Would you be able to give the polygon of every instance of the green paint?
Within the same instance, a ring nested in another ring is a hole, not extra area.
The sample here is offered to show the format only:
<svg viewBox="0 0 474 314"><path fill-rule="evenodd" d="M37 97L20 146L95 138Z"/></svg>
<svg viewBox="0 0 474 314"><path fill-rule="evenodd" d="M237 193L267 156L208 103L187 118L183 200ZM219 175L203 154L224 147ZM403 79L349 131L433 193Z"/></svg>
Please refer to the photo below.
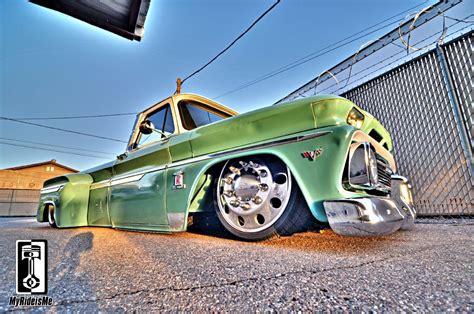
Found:
<svg viewBox="0 0 474 314"><path fill-rule="evenodd" d="M289 167L315 218L323 222L328 221L321 202L331 199L360 197L365 194L346 191L341 182L348 151L355 128L346 123L348 112L355 107L366 116L361 130L368 134L374 128L383 138L381 144L385 143L392 150L392 141L388 132L376 119L347 100L336 96L316 96L253 111L198 128L188 132L177 133L161 141L140 149L128 151L125 159L111 162L77 174L47 181L44 187L53 186L59 182L66 183L61 191L41 195L37 217L38 221L44 221L43 210L46 202L53 202L56 207L59 227L86 226L112 226L116 228L148 230L164 232L185 230L188 212L212 211L212 182L219 173L223 163L230 159L254 155L272 155L278 157ZM324 131L331 132L325 135L307 140L245 150L246 147L269 143ZM202 97L184 94L171 97L167 102L176 107L179 99L192 99L219 108L217 104ZM177 190L174 186L174 172L183 171L185 188ZM314 161L301 156L302 152L318 149L322 149L322 154ZM144 173L135 180L118 184L116 180L136 175L138 173ZM209 158L205 156L233 149L231 154ZM103 182L102 187L90 189L92 183ZM195 157L192 163L174 164Z"/></svg>

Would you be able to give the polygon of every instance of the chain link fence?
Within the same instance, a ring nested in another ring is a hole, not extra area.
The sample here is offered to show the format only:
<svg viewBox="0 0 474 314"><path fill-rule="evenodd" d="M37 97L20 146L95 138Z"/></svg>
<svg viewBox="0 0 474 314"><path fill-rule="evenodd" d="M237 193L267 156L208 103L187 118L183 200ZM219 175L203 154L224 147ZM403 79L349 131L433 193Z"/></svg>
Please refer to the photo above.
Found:
<svg viewBox="0 0 474 314"><path fill-rule="evenodd" d="M340 95L353 101L372 114L382 122L392 135L394 146L393 154L397 161L399 173L409 176L412 182L417 211L421 215L474 215L473 175L469 168L469 158L472 154L473 98L473 31L439 48L446 52L447 63L455 86L454 91L461 110L461 121L457 121L440 62L436 49L432 50L425 54ZM470 137L464 149L459 128L465 128Z"/></svg>
<svg viewBox="0 0 474 314"><path fill-rule="evenodd" d="M318 94L336 94L348 98L373 115L387 128L393 138L394 146L393 154L397 162L398 172L411 180L416 207L419 216L442 215L474 216L474 172L473 168L474 124L473 80L474 62L473 15L468 2L447 0L420 12L417 27L413 27L415 19L410 20L409 28L404 24L381 37L361 46L356 53L327 70L281 99L277 103ZM429 21L426 12L436 13Z"/></svg>

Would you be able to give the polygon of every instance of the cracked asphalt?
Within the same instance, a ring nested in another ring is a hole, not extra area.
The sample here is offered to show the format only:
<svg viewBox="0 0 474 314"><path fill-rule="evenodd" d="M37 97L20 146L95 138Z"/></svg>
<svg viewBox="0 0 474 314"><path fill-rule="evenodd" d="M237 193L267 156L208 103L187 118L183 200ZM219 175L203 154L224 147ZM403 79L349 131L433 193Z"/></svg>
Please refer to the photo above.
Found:
<svg viewBox="0 0 474 314"><path fill-rule="evenodd" d="M256 243L241 242L207 230L173 234L159 234L123 231L104 228L51 229L47 224L36 223L32 218L0 218L0 270L0 311L17 310L8 306L9 297L15 295L15 241L19 239L48 239L48 295L53 298L53 306L34 309L58 311L126 311L130 310L149 311L312 311L316 310L357 311L453 311L472 312L474 303L473 249L474 219L457 220L446 219L438 222L428 221L415 224L415 229L377 238L351 238L339 236L326 229L323 233L308 232Z"/></svg>

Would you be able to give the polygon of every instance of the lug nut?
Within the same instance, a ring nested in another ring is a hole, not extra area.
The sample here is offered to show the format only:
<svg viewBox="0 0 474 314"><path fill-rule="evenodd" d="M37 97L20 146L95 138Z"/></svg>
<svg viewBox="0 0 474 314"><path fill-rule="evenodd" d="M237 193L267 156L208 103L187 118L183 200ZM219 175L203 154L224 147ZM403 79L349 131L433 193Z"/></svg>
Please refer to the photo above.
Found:
<svg viewBox="0 0 474 314"><path fill-rule="evenodd" d="M237 168L232 166L228 168L230 169L229 170L233 173L239 175L240 175L240 170Z"/></svg>
<svg viewBox="0 0 474 314"><path fill-rule="evenodd" d="M261 203L262 201L261 197L257 196L255 196L252 200L256 205L257 203L257 205Z"/></svg>
<svg viewBox="0 0 474 314"><path fill-rule="evenodd" d="M250 167L254 168L258 168L261 166L257 163L255 163L251 161L250 164L249 162Z"/></svg>
<svg viewBox="0 0 474 314"><path fill-rule="evenodd" d="M234 195L234 191L232 190L226 190L225 192L224 190L224 195L228 197L232 197Z"/></svg>
<svg viewBox="0 0 474 314"><path fill-rule="evenodd" d="M236 200L231 200L229 203L230 205L234 207L238 207L240 204L240 202Z"/></svg>
<svg viewBox="0 0 474 314"><path fill-rule="evenodd" d="M262 177L266 177L267 176L267 172L265 170L261 170L259 173L260 176Z"/></svg>
<svg viewBox="0 0 474 314"><path fill-rule="evenodd" d="M233 183L233 179L229 176L223 179L223 181L227 184L231 185Z"/></svg>
<svg viewBox="0 0 474 314"><path fill-rule="evenodd" d="M247 203L242 203L240 206L242 209L247 210L251 208L251 205Z"/></svg>
<svg viewBox="0 0 474 314"><path fill-rule="evenodd" d="M259 184L259 189L264 192L268 190L268 185L263 183L261 184Z"/></svg>

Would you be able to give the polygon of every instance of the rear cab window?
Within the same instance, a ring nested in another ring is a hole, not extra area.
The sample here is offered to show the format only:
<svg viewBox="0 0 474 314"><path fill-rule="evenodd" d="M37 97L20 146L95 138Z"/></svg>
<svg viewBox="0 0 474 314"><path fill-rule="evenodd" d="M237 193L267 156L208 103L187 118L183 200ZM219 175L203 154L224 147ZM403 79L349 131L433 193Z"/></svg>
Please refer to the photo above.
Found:
<svg viewBox="0 0 474 314"><path fill-rule="evenodd" d="M187 130L191 130L199 127L231 117L231 115L212 107L193 101L185 100L178 103L179 112L181 119L183 127Z"/></svg>

